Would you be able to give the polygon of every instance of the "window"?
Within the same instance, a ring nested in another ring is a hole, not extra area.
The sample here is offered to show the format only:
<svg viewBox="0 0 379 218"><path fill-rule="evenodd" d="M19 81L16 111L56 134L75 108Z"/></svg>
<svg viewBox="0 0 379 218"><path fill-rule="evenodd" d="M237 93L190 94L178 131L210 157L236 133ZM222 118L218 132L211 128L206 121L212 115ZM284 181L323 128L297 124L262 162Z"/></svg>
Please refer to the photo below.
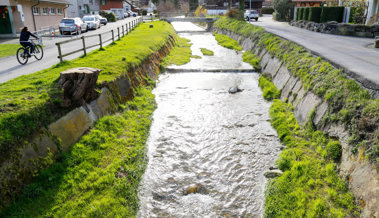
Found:
<svg viewBox="0 0 379 218"><path fill-rule="evenodd" d="M101 0L101 5L106 5L106 0Z"/></svg>
<svg viewBox="0 0 379 218"><path fill-rule="evenodd" d="M33 7L33 15L39 15L40 13L40 9L37 7Z"/></svg>
<svg viewBox="0 0 379 218"><path fill-rule="evenodd" d="M55 15L55 8L50 8L50 13L51 15Z"/></svg>
<svg viewBox="0 0 379 218"><path fill-rule="evenodd" d="M62 13L62 12L61 8L57 8L57 14L61 15Z"/></svg>
<svg viewBox="0 0 379 218"><path fill-rule="evenodd" d="M47 15L48 13L48 8L42 8L42 13L43 15Z"/></svg>

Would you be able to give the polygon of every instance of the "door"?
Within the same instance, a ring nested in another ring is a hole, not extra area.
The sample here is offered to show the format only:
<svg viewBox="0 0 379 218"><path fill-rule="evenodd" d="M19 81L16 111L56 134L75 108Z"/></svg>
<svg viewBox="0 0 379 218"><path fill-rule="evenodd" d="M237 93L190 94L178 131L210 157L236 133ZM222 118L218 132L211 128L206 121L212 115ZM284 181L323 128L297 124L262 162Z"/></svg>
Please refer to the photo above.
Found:
<svg viewBox="0 0 379 218"><path fill-rule="evenodd" d="M9 15L8 7L6 6L0 6L0 34L12 34L12 28Z"/></svg>

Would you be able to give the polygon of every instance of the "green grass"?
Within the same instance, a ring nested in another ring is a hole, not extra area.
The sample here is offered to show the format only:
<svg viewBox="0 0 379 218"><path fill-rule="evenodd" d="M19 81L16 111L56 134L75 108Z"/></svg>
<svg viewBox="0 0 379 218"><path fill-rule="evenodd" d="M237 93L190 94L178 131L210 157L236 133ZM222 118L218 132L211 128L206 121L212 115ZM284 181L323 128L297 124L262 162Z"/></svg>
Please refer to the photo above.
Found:
<svg viewBox="0 0 379 218"><path fill-rule="evenodd" d="M168 66L173 64L176 65L183 65L189 62L192 54L190 39L182 38L179 37L178 41L175 47L171 50L170 54L165 57L161 64L161 67L164 68Z"/></svg>
<svg viewBox="0 0 379 218"><path fill-rule="evenodd" d="M269 100L277 99L280 98L281 93L271 81L270 78L264 75L262 75L259 79L259 86L263 91L263 95L264 99Z"/></svg>
<svg viewBox="0 0 379 218"><path fill-rule="evenodd" d="M219 45L220 45L227 48L232 49L239 51L243 50L242 49L242 48L236 40L232 39L228 36L227 35L219 34L215 33L215 38Z"/></svg>
<svg viewBox="0 0 379 218"><path fill-rule="evenodd" d="M104 86L108 82L113 80L119 76L132 70L143 62L151 54L159 50L171 37L176 37L175 32L170 24L163 22L153 22L156 28L150 29L148 24L142 24L122 39L100 51L101 50L94 51L84 57L58 64L50 68L28 75L23 76L4 83L0 84L0 154L5 156L6 152L14 147L23 146L24 140L28 137L36 130L46 126L68 112L72 108L60 108L61 90L58 89L57 84L59 77L59 73L70 68L79 67L90 67L102 69L98 79L98 87Z"/></svg>
<svg viewBox="0 0 379 218"><path fill-rule="evenodd" d="M275 99L270 109L270 115L272 119L272 126L277 130L280 141L288 147L281 153L277 163L279 169L283 171L283 175L274 179L269 181L266 189L265 210L265 217L340 217L359 216L358 209L354 204L353 196L349 191L346 182L337 176L335 160L336 162L341 152L341 146L338 141L328 138L326 134L316 130L309 124L303 128L299 126L293 114L293 107L289 104L283 102ZM329 147L335 147L334 151L330 151Z"/></svg>
<svg viewBox="0 0 379 218"><path fill-rule="evenodd" d="M319 96L327 102L329 106L322 125L328 123L343 123L350 134L349 143L353 152L358 150L357 147L363 147L365 151L362 158L366 157L372 161L379 163L379 99L374 99L367 90L360 87L358 83L353 80L347 78L341 69L336 69L328 62L312 55L302 47L290 41L284 40L270 33L265 32L263 28L230 18L221 18L215 22L214 27L223 30L231 31L254 40L258 49L267 49L270 55L279 59L286 65L290 73L300 79L305 89L311 91Z"/></svg>
<svg viewBox="0 0 379 218"><path fill-rule="evenodd" d="M196 55L191 55L191 58L200 59L203 57Z"/></svg>
<svg viewBox="0 0 379 218"><path fill-rule="evenodd" d="M16 56L17 49L21 47L21 45L19 44L0 44L0 58L6 57L9 56Z"/></svg>
<svg viewBox="0 0 379 218"><path fill-rule="evenodd" d="M138 88L133 100L124 105L124 110L117 115L102 117L96 124L89 134L84 136L81 140L72 147L70 151L62 154L61 161L54 164L49 168L42 170L39 176L35 178L33 183L27 186L21 196L8 207L3 209L0 213L0 217L120 217L136 217L138 206L138 186L146 165L145 144L148 137L152 114L156 106L154 98L150 88Z"/></svg>
<svg viewBox="0 0 379 218"><path fill-rule="evenodd" d="M213 56L214 54L215 53L211 50L209 50L205 48L200 48L201 51L203 55L209 56Z"/></svg>
<svg viewBox="0 0 379 218"><path fill-rule="evenodd" d="M242 56L244 62L248 63L252 66L253 66L254 69L259 72L261 70L261 66L260 64L261 58L256 56L253 52L249 51L245 52L244 52Z"/></svg>

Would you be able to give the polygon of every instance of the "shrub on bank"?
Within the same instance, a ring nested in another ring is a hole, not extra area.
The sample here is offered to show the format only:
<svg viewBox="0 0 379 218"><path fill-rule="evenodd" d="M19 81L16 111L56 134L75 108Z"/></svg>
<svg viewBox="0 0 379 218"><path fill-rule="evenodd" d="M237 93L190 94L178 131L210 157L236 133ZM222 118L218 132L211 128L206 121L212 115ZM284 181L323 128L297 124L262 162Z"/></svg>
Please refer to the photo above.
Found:
<svg viewBox="0 0 379 218"><path fill-rule="evenodd" d="M104 11L100 11L99 14L100 15L108 19L106 20L109 22L116 22L117 20L117 19L114 13L110 12L109 13Z"/></svg>

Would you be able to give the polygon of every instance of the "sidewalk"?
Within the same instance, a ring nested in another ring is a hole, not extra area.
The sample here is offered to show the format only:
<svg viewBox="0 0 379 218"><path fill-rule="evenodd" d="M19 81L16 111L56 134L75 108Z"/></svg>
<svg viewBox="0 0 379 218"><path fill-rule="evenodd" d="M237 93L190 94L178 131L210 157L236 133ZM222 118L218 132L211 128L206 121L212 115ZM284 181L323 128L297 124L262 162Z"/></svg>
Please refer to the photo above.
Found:
<svg viewBox="0 0 379 218"><path fill-rule="evenodd" d="M326 34L311 31L291 26L284 22L279 22L272 20L272 16L265 15L258 20L258 22L253 21L251 24L263 27L267 31L286 39L294 42L304 47L314 54L322 57L329 61L335 66L343 68L345 73L359 82L365 87L379 92L379 49L373 48L374 38L364 38Z"/></svg>

